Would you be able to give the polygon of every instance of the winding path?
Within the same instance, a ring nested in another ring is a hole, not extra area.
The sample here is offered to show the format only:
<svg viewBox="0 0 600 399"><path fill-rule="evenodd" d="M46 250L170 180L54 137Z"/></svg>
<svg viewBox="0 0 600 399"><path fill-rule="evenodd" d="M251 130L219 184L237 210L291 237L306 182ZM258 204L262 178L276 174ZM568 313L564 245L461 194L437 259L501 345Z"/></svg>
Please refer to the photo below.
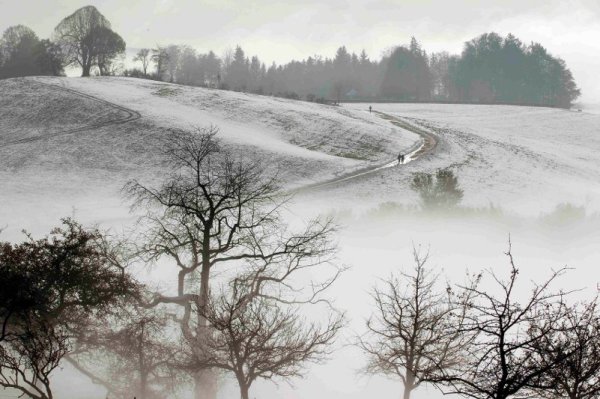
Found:
<svg viewBox="0 0 600 399"><path fill-rule="evenodd" d="M136 111L92 95L87 94L61 85L39 81L38 83L82 97L118 110L124 113L123 117L82 126L49 134L34 136L0 143L0 147L37 141L114 125L124 124L141 118L141 114ZM403 119L383 112L373 111L380 117L388 121L392 124L405 130L415 133L421 137L420 141L407 150L402 164L406 164L416 160L434 151L438 143L438 137L434 134ZM291 190L292 194L317 189L334 185L361 177L376 173L381 170L400 165L398 158L384 163L356 170L325 181L307 185Z"/></svg>
<svg viewBox="0 0 600 399"><path fill-rule="evenodd" d="M421 157L434 151L437 146L439 140L436 135L404 120L398 117L385 113L377 111L373 111L379 116L396 126L414 133L421 136L421 141L412 146L408 151L402 164L406 164L416 160ZM399 159L394 159L383 164L372 166L354 171L323 182L316 183L300 187L290 191L293 193L298 193L335 185L344 182L375 173L381 170L401 165Z"/></svg>
<svg viewBox="0 0 600 399"><path fill-rule="evenodd" d="M10 145L27 143L66 135L86 131L92 129L96 129L108 126L122 124L136 120L141 118L141 114L136 111L88 94L56 84L49 83L38 81L36 79L36 83L48 86L73 94L116 109L125 113L124 117L90 124L74 128L53 133L13 140L0 143L0 147L4 147Z"/></svg>

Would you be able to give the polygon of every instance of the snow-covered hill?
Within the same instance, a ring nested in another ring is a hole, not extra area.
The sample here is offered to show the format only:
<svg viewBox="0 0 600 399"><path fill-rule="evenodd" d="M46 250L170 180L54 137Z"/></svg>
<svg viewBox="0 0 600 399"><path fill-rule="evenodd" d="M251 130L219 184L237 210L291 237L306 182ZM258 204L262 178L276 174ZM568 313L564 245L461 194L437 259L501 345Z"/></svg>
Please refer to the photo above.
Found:
<svg viewBox="0 0 600 399"><path fill-rule="evenodd" d="M412 173L450 167L456 172L465 191L464 203L474 206L496 205L537 215L565 201L597 211L600 203L600 115L544 108L425 104L372 104L378 113L368 113L368 104L348 104L337 107L232 92L186 87L143 80L115 78L31 78L0 81L0 224L2 240L22 239L22 227L39 236L58 224L58 218L73 215L85 224L101 223L103 227L121 227L134 221L119 191L125 181L134 178L160 181L162 177L161 138L172 128L192 129L215 124L225 145L278 167L289 188L300 187L372 167L374 172L298 192L295 203L290 203L291 219L338 210L374 209L385 202L414 203L417 199L409 187ZM566 288L596 287L598 230L553 231L550 238L530 226L483 220L431 220L427 218L366 214L348 218L340 234L340 262L352 267L331 290L338 306L347 312L351 323L339 346L351 341L353 332L364 331L364 321L373 311L367 290L379 279L410 265L411 245L432 245L432 266L442 267L454 281L461 281L466 266L474 271L491 265L500 269L507 262L502 256L510 232L524 279L546 276L547 268L568 265L576 268ZM345 345L328 365L313 367L305 380L296 381L294 387L257 383L257 397L272 398L322 397L352 399L385 396L400 389L399 384L379 377L357 379L356 370L364 366L365 360L355 347ZM390 116L409 126L417 127L436 135L437 147L414 161L397 167L393 162L399 151L404 152L420 143L421 137L390 122ZM56 380L55 388L62 396L100 398L105 395L84 377L68 371ZM435 390L420 389L414 398L442 398ZM237 395L234 382L222 389L221 399Z"/></svg>
<svg viewBox="0 0 600 399"><path fill-rule="evenodd" d="M43 218L54 222L60 217L74 213L87 219L106 221L127 216L127 208L122 205L119 190L129 178L160 179L162 157L161 138L172 128L191 129L215 125L220 129L219 136L225 145L250 157L259 157L268 165L278 167L287 186L291 188L326 180L344 173L388 161L400 151L411 147L420 139L417 135L394 126L375 116L338 107L226 91L187 87L145 80L121 78L61 78L39 77L0 81L0 176L3 186L0 196L0 225L9 225L5 234L23 227L43 231L49 223L40 223Z"/></svg>

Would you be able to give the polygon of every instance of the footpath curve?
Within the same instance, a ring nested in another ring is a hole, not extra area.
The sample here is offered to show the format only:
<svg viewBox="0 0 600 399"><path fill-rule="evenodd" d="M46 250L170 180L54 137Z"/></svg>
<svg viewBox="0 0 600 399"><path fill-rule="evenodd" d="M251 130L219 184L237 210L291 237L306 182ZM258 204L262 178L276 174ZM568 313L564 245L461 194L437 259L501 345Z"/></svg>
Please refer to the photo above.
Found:
<svg viewBox="0 0 600 399"><path fill-rule="evenodd" d="M20 139L12 140L0 143L0 147L4 147L10 145L27 143L61 136L86 131L92 129L96 129L108 126L122 124L134 121L141 118L141 114L136 111L97 97L69 88L56 84L43 82L36 80L36 83L48 86L76 95L113 108L123 112L124 116L120 118L94 123L70 129L60 131L49 134L34 136Z"/></svg>
<svg viewBox="0 0 600 399"><path fill-rule="evenodd" d="M404 161L402 165L409 163L433 152L437 146L439 141L438 136L433 133L411 123L401 118L385 113L377 111L372 111L380 117L388 121L395 126L414 133L420 136L421 140L409 149L405 155ZM398 158L385 163L364 168L321 182L307 185L289 191L292 193L298 193L335 185L344 182L375 173L381 170L400 165Z"/></svg>

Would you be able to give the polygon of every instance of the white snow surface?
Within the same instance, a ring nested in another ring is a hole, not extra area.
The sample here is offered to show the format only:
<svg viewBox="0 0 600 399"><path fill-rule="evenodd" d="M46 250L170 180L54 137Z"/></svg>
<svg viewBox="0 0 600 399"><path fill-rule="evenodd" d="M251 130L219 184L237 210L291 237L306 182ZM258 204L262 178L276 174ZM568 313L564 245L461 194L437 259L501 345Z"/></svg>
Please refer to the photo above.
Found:
<svg viewBox="0 0 600 399"><path fill-rule="evenodd" d="M569 203L597 211L600 207L600 115L589 113L547 108L507 106L428 104L375 104L374 109L402 118L407 121L427 128L439 136L440 141L435 152L401 168L389 169L367 179L359 179L330 193L341 198L357 192L367 205L376 201L416 202L416 197L408 187L412 173L418 171L433 172L437 169L449 167L456 173L465 192L464 201L466 205L482 207L492 204L508 210L533 214L552 209L559 203ZM362 111L367 104L345 104L348 110Z"/></svg>
<svg viewBox="0 0 600 399"><path fill-rule="evenodd" d="M32 78L0 82L0 211L1 240L22 240L22 227L39 237L58 224L58 217L73 215L86 225L93 223L117 230L135 223L119 190L126 179L137 178L159 181L165 176L156 149L157 138L169 127L189 129L214 123L221 128L220 137L233 148L284 167L289 187L297 187L368 167L389 165L399 152L410 148L421 139L366 111L369 104L348 104L336 107L244 94L120 78ZM372 209L385 202L414 203L417 198L409 188L412 173L451 166L465 190L464 204L477 206L493 203L507 209L537 214L565 201L596 210L600 199L600 114L528 107L422 104L372 104L375 110L388 113L438 134L440 141L435 151L404 165L388 167L331 185L299 193L288 211L303 220L322 212ZM339 262L352 267L331 290L337 306L347 312L350 324L340 339L331 363L311 367L306 379L293 380L294 386L257 382L251 395L268 399L397 397L403 389L398 381L358 374L366 359L351 343L356 333L364 332L364 320L373 313L369 288L393 272L410 268L411 244L431 246L431 266L446 270L451 281L462 282L465 267L473 271L490 266L501 272L509 233L524 281L548 276L549 269L567 265L576 269L563 288L595 287L600 278L597 244L600 232L581 234L558 234L551 239L535 231L521 230L499 224L398 219L378 220L363 213L361 218L353 218L341 229ZM54 384L57 397L102 399L105 393L67 367ZM140 120L88 130L84 126L126 116L122 112L35 82L62 85L140 112ZM433 388L425 386L414 392L415 399L442 398ZM221 391L219 399L237 397L235 383L230 381ZM8 145L2 143L21 138L34 138L30 142ZM53 136L67 129L83 129L75 133ZM165 285L173 278L166 273Z"/></svg>
<svg viewBox="0 0 600 399"><path fill-rule="evenodd" d="M33 78L10 79L0 82L0 178L4 188L0 195L0 226L7 225L3 235L13 237L24 227L39 234L47 231L59 218L73 214L85 221L103 222L130 219L119 191L126 181L133 178L160 181L164 171L161 162L160 136L168 133L169 128L193 129L215 125L220 129L218 136L227 146L248 157L260 158L268 166L278 168L287 188L317 183L355 170L378 166L393 160L398 152L412 147L421 139L415 134L393 126L376 116L339 107L226 91L182 86L130 78L70 78L39 77ZM108 123L112 120L127 118L128 112L60 89L62 87L93 96L139 113L140 119L116 125ZM74 133L62 132L70 129L80 129ZM21 139L32 139L23 143L13 143ZM32 205L41 212L32 212ZM86 129L93 124L101 127Z"/></svg>
<svg viewBox="0 0 600 399"><path fill-rule="evenodd" d="M349 167L358 164L357 160L376 161L387 159L386 155L393 154L414 144L419 138L412 133L391 126L378 118L354 112L338 107L271 97L211 89L191 87L131 78L103 78L86 79L68 78L36 78L41 82L57 84L96 96L141 113L143 117L163 127L176 127L186 129L216 125L220 130L219 138L238 145L253 146L282 155L304 158L308 160L323 160Z"/></svg>

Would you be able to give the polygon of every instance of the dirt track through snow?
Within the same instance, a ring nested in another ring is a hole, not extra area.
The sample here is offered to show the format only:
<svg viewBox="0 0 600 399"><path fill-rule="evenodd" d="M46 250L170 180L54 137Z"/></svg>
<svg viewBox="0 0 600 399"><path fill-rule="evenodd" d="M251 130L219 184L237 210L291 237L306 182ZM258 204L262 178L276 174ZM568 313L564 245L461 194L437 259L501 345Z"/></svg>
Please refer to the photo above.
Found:
<svg viewBox="0 0 600 399"><path fill-rule="evenodd" d="M103 104L123 112L125 115L121 118L90 124L71 129L64 130L48 134L39 135L0 143L0 147L5 147L10 145L28 143L60 136L87 131L113 125L123 124L129 122L134 121L141 118L140 113L136 111L85 93L59 85L38 81L37 83L41 84L81 97Z"/></svg>
<svg viewBox="0 0 600 399"><path fill-rule="evenodd" d="M439 139L434 133L427 131L404 120L399 117L381 112L375 111L380 117L388 121L392 124L403 129L414 133L420 136L422 140L406 151L403 162L397 159L378 165L372 166L362 169L322 182L304 186L292 191L294 193L299 193L335 185L372 174L385 169L410 163L425 155L433 152L437 146Z"/></svg>

